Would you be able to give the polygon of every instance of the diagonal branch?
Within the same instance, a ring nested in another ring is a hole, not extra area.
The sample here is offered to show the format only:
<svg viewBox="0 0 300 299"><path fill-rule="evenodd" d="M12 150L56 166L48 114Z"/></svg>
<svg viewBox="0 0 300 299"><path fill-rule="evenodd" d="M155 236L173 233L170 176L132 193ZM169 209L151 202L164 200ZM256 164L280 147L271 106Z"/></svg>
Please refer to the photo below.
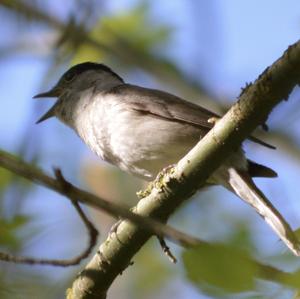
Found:
<svg viewBox="0 0 300 299"><path fill-rule="evenodd" d="M183 201L189 198L210 175L241 143L257 126L265 123L270 112L282 99L287 99L291 91L300 81L300 41L286 50L283 56L261 74L254 84L250 84L243 91L238 101L203 139L166 175L157 183L148 196L142 199L133 210L140 215L149 216L165 221ZM116 234L110 237L100 246L99 250L73 283L72 288L68 290L68 299L89 298L106 298L106 293L114 279L128 266L133 256L150 237L149 233L124 220L118 227Z"/></svg>

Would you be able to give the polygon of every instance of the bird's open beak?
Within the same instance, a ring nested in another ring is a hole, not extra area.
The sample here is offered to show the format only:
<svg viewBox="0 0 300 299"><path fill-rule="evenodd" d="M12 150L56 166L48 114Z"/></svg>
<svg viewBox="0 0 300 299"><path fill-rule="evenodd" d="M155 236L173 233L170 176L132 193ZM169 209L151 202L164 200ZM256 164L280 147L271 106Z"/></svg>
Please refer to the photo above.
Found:
<svg viewBox="0 0 300 299"><path fill-rule="evenodd" d="M33 98L42 98L55 97L59 97L59 90L56 88L54 88L46 92L35 95ZM55 110L57 103L57 101L40 119L35 123L38 124L50 118L55 116Z"/></svg>

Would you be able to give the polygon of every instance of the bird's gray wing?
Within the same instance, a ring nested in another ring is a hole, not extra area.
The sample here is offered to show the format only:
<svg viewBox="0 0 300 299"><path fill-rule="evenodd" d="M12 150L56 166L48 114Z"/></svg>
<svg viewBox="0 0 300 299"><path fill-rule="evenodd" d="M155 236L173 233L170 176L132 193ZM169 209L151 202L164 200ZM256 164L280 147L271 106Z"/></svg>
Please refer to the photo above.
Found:
<svg viewBox="0 0 300 299"><path fill-rule="evenodd" d="M221 116L193 103L184 100L176 96L166 92L154 89L150 89L128 84L122 84L111 89L109 92L115 93L122 97L122 101L126 101L132 109L144 113L151 114L156 117L167 119L171 121L182 122L187 123L200 128L202 130L207 132L214 126L214 122L209 120L213 118L219 118ZM275 148L275 147L264 142L255 137L250 136L249 139L256 143L260 144L269 148Z"/></svg>
<svg viewBox="0 0 300 299"><path fill-rule="evenodd" d="M154 116L159 117L173 121L184 122L201 128L207 130L207 131L213 127L213 123L208 122L209 119L213 117L219 117L218 115L208 110L190 102L184 100L176 96L166 92L154 89L143 88L141 87L127 84L123 84L113 88L110 92L117 93L128 105L132 109L144 113L151 114Z"/></svg>

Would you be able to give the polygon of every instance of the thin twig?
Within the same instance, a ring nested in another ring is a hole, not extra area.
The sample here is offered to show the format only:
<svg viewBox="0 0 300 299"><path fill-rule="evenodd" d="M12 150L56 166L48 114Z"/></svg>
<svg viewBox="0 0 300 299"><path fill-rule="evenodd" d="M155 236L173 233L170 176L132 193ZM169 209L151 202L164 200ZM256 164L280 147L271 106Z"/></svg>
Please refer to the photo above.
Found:
<svg viewBox="0 0 300 299"><path fill-rule="evenodd" d="M159 242L162 249L165 254L173 264L177 263L177 259L176 258L172 253L170 249L167 245L164 239L160 237L158 237Z"/></svg>
<svg viewBox="0 0 300 299"><path fill-rule="evenodd" d="M95 246L97 241L98 231L86 216L76 200L71 199L71 202L80 217L86 228L88 232L89 238L88 246L86 248L82 253L70 259L44 259L29 257L16 256L6 253L0 252L0 260L8 262L36 265L38 264L43 265L48 265L65 267L70 266L77 265L84 259L88 257L92 250ZM54 169L54 172L57 179L65 188L69 188L68 183L64 178L60 170L61 169Z"/></svg>

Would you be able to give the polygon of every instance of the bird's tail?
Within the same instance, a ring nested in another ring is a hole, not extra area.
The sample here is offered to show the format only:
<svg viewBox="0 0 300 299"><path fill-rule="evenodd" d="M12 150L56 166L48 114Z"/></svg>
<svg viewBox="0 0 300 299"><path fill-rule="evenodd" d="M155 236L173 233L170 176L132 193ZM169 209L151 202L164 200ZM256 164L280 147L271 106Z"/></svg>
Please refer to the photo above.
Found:
<svg viewBox="0 0 300 299"><path fill-rule="evenodd" d="M229 185L226 185L226 188L238 195L241 199L253 207L260 215L272 228L277 234L280 238L287 246L296 256L300 256L300 243L290 226L283 217L265 196L256 186L250 176L247 172L242 170L238 170L234 168L229 168Z"/></svg>

